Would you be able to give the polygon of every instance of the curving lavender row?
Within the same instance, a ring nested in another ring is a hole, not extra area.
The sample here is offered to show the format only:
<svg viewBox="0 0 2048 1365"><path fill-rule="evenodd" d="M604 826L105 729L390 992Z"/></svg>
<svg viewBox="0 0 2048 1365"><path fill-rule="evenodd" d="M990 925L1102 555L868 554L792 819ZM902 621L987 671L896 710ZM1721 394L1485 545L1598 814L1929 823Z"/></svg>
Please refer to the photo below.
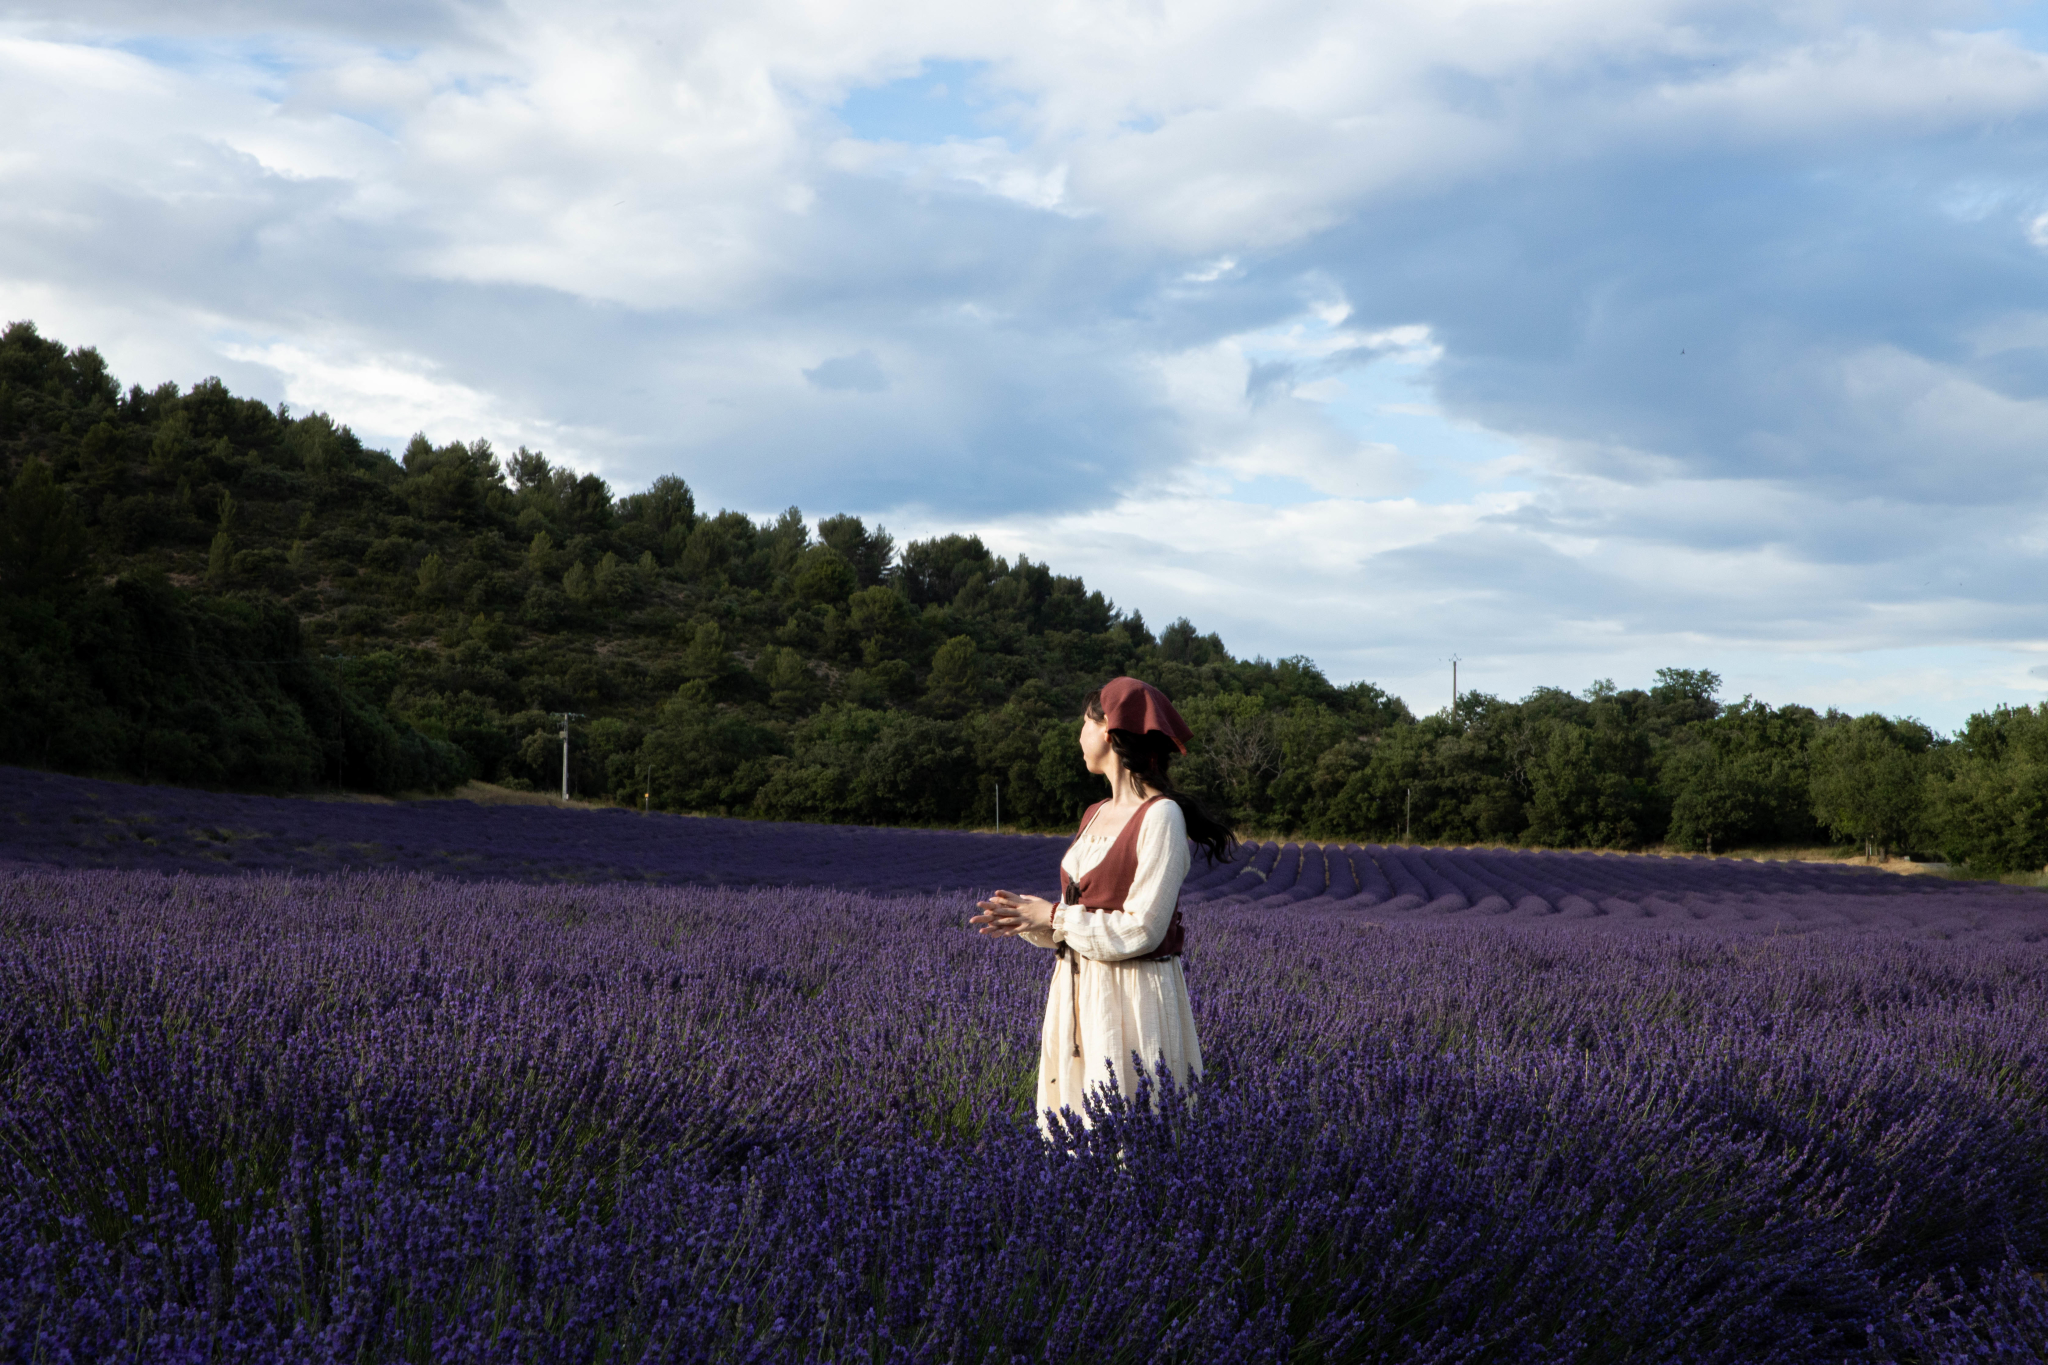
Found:
<svg viewBox="0 0 2048 1365"><path fill-rule="evenodd" d="M1185 897L1188 905L1336 906L1378 917L1466 915L1512 922L1571 921L1611 928L1720 932L1756 929L1777 933L1831 929L1884 929L1936 937L1984 932L2035 943L2048 937L2048 898L2035 891L1984 883L1902 876L1856 865L1463 849L1292 844L1255 846L1234 864L1208 869L1198 863Z"/></svg>
<svg viewBox="0 0 2048 1365"><path fill-rule="evenodd" d="M131 868L202 873L417 871L454 879L715 885L812 885L873 892L1011 889L1051 891L1061 840L1042 837L764 822L445 801L375 804L245 796L123 784L0 768L0 861L67 867ZM1249 845L1234 863L1211 867L1198 860L1185 895L1187 905L1335 903L1382 917L1408 912L1530 919L1600 920L1662 929L1762 925L1778 931L1879 925L1931 934L1975 931L1983 914L2042 903L2037 894L1989 885L1906 878L1856 866L1301 843Z"/></svg>

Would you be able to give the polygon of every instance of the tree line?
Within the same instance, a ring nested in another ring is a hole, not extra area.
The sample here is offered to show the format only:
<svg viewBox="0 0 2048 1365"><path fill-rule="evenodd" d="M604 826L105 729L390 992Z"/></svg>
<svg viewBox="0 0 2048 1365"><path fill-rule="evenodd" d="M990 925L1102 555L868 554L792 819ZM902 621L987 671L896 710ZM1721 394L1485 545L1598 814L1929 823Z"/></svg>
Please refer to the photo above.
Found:
<svg viewBox="0 0 2048 1365"><path fill-rule="evenodd" d="M1998 708L1945 737L1912 720L1722 699L1711 671L1666 668L1645 688L1540 689L1516 701L1469 691L1452 711L1420 717L1372 683L1334 684L1308 659L1241 659L1184 619L1158 630L1048 565L994 555L973 535L904 544L856 517L706 513L674 475L627 497L536 452L417 437L395 458L330 418L235 397L217 380L122 391L99 356L14 323L0 337L0 761L172 782L284 791L329 785L385 792L445 788L471 777L542 790L562 781L558 713L574 712L571 789L664 809L841 822L988 825L999 797L1006 825L1065 829L1097 791L1072 743L1083 695L1118 672L1147 678L1174 697L1196 731L1185 782L1248 830L1299 837L1698 849L1861 841L2002 871L2048 864L2048 708Z"/></svg>

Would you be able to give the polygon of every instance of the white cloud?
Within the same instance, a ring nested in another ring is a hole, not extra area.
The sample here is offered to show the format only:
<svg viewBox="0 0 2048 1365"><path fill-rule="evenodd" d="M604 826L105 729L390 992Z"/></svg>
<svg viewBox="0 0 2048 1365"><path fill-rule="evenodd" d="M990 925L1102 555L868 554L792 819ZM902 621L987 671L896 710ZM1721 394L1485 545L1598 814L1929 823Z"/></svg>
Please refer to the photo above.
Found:
<svg viewBox="0 0 2048 1365"><path fill-rule="evenodd" d="M464 432L490 432L503 445L541 447L567 463L588 466L587 445L605 441L607 432L580 433L535 415L514 410L504 399L441 376L439 364L425 357L386 353L338 357L285 341L259 345L227 343L220 349L230 358L277 372L285 401L301 412L320 410L365 434L395 442L426 430L444 441Z"/></svg>
<svg viewBox="0 0 2048 1365"><path fill-rule="evenodd" d="M832 391L879 392L887 389L889 381L872 352L864 350L852 354L832 357L802 372L814 387Z"/></svg>
<svg viewBox="0 0 2048 1365"><path fill-rule="evenodd" d="M1066 206L1068 167L1063 163L1016 152L1001 137L950 139L935 144L915 146L842 139L832 145L826 157L831 166L854 173L888 175L921 190L970 187L1036 210L1060 210Z"/></svg>

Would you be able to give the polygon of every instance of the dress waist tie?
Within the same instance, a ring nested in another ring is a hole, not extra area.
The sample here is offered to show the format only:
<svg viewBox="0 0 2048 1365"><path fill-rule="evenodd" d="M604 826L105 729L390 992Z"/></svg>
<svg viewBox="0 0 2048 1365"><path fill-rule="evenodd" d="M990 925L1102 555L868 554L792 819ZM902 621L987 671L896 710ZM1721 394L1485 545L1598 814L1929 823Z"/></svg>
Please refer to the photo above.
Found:
<svg viewBox="0 0 2048 1365"><path fill-rule="evenodd" d="M1079 1044L1079 1012L1078 1003L1080 954L1076 952L1070 953L1068 944L1063 941L1059 946L1059 952L1070 959L1070 999L1072 1023L1071 1036L1073 1057L1078 1058L1082 1056ZM1066 905L1078 905L1080 898L1079 883L1070 881L1064 890L1063 901Z"/></svg>

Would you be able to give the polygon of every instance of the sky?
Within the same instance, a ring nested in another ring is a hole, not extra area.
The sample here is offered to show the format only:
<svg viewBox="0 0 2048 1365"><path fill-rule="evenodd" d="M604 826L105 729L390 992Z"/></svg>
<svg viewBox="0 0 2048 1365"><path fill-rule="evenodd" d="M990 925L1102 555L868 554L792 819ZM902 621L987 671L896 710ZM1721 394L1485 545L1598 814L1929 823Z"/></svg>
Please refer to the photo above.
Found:
<svg viewBox="0 0 2048 1365"><path fill-rule="evenodd" d="M1245 656L1309 656L1335 681L1372 680L1429 713L1460 687L1516 698L1539 686L1649 685L1660 666L1716 670L1725 696L1913 716L1952 731L1974 711L2048 697L2048 8L2013 4L1219 0L693 4L0 2L0 317L102 352L124 383L224 379L236 392L331 415L393 450L414 434L534 448L629 491L678 473L706 508L858 514L905 540L959 530L1086 580L1157 629L1183 614Z"/></svg>

